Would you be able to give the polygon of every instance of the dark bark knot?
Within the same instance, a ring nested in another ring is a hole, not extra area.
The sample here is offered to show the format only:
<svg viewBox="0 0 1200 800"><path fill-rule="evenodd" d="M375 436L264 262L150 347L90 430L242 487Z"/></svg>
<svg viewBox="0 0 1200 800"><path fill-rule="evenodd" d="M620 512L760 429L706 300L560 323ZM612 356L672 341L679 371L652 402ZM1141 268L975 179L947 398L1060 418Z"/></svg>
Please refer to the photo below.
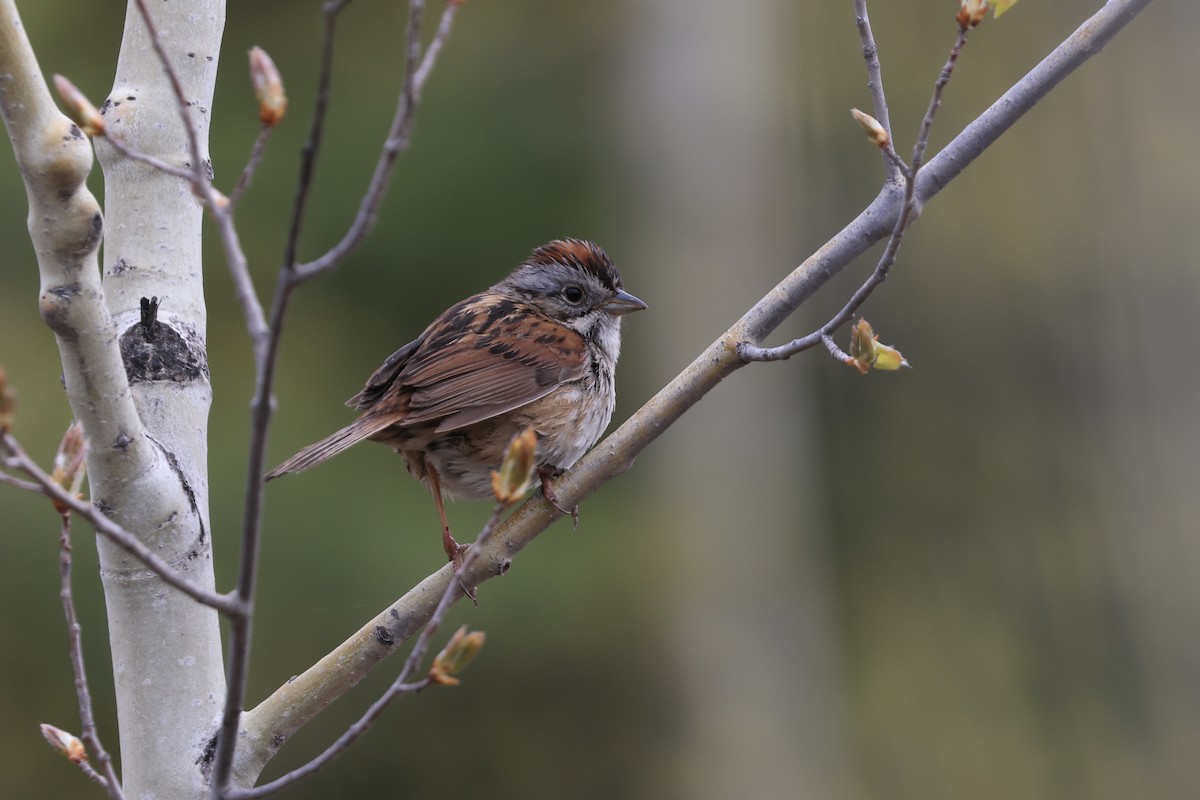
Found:
<svg viewBox="0 0 1200 800"><path fill-rule="evenodd" d="M120 345L129 383L160 381L186 382L208 377L208 369L203 345L198 336L185 329L181 331L158 319L158 298L142 298L140 320L121 335Z"/></svg>
<svg viewBox="0 0 1200 800"><path fill-rule="evenodd" d="M157 313L159 305L158 297L156 296L150 298L142 297L140 301L140 322L142 330L142 336L146 342L153 342L155 338L158 326L157 319Z"/></svg>
<svg viewBox="0 0 1200 800"><path fill-rule="evenodd" d="M206 743L195 763L201 768L202 774L206 777L210 774L213 760L215 756L217 741L217 736L215 733Z"/></svg>
<svg viewBox="0 0 1200 800"><path fill-rule="evenodd" d="M47 288L39 298L39 310L43 319L50 328L59 335L73 339L76 335L70 324L69 315L72 300L81 293L81 285L77 282Z"/></svg>
<svg viewBox="0 0 1200 800"><path fill-rule="evenodd" d="M396 643L393 635L385 626L376 626L374 633L377 640L383 645L389 647Z"/></svg>

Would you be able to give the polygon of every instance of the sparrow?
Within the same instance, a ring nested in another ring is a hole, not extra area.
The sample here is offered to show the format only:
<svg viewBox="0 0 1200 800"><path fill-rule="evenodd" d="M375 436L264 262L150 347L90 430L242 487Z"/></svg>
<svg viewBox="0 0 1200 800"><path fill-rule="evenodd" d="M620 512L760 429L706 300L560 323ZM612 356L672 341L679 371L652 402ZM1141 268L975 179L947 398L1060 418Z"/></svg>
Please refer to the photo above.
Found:
<svg viewBox="0 0 1200 800"><path fill-rule="evenodd" d="M445 310L415 339L389 355L347 404L363 413L347 426L296 453L266 475L267 480L313 467L365 439L388 445L404 458L408 471L431 491L437 507L447 556L457 564L462 549L451 535L445 512L444 498L482 499L493 495L491 473L500 466L509 441L531 425L537 434L536 465L545 498L565 513L578 514L560 508L549 481L571 467L599 438L608 425L615 407L615 369L619 354L621 317L648 305L623 289L620 273L603 249L592 242L567 238L543 244L503 280Z"/></svg>

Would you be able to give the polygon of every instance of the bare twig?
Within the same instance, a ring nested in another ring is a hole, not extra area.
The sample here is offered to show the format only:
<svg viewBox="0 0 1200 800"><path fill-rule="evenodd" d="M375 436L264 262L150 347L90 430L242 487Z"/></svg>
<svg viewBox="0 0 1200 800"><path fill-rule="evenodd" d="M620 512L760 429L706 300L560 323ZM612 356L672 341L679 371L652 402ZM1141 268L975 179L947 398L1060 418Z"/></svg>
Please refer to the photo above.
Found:
<svg viewBox="0 0 1200 800"><path fill-rule="evenodd" d="M301 152L301 162L288 236L284 249L284 268L290 270L295 266L300 232L303 224L317 156L323 137L324 124L327 114L331 79L337 15L346 6L346 0L324 3L323 8L325 27L321 51L321 59L314 110L308 138Z"/></svg>
<svg viewBox="0 0 1200 800"><path fill-rule="evenodd" d="M780 346L765 348L743 342L738 344L738 354L747 362L784 360L824 342L827 347L833 333L852 318L854 314L878 286L885 281L896 256L905 232L919 212L915 191L917 178L928 144L929 134L937 111L940 107L943 92L951 77L959 55L968 35L968 28L960 25L955 42L935 84L930 102L920 127L912 155L912 163L904 177L904 193L903 204L883 253L872 273L837 314L816 331ZM834 357L843 360L838 354L834 352Z"/></svg>
<svg viewBox="0 0 1200 800"><path fill-rule="evenodd" d="M246 164L235 186L228 196L231 211L237 204L244 192L248 188L259 165L274 126L264 124L257 136Z"/></svg>
<svg viewBox="0 0 1200 800"><path fill-rule="evenodd" d="M43 722L39 727L43 737L50 746L65 757L78 768L88 778L107 790L112 784L92 767L88 760L86 746L80 738L67 731Z"/></svg>
<svg viewBox="0 0 1200 800"><path fill-rule="evenodd" d="M236 594L247 615L231 619L226 702L219 731L212 779L218 793L228 792L248 674L251 624L260 543L266 444L274 408L272 395L279 343L291 291L304 280L337 265L368 233L397 156L408 147L420 89L416 72L424 67L421 83L427 79L437 52L427 54L422 63L420 39L424 0L410 0L405 78L393 123L359 214L341 243L316 262L324 265L306 272L306 265L295 265L295 254L327 108L336 15L345 5L344 1L325 4L326 26L319 90L309 140L302 157L300 177L283 267L279 274L269 322L265 326L261 337L256 336L257 374L253 400L243 530ZM435 41L443 41L450 32L454 3L448 5Z"/></svg>
<svg viewBox="0 0 1200 800"><path fill-rule="evenodd" d="M821 340L833 358L843 363L853 363L854 359L848 354L841 350L831 336L823 336Z"/></svg>
<svg viewBox="0 0 1200 800"><path fill-rule="evenodd" d="M413 122L422 87L434 65L434 61L450 31L457 9L457 3L448 3L443 13L439 29L424 60L421 59L420 31L425 4L423 0L410 0L406 57L406 74L390 129L374 172L357 214L342 240L320 257L310 262L295 265L293 275L296 282L303 282L334 268L361 244L376 222L378 209L397 157L410 147Z"/></svg>
<svg viewBox="0 0 1200 800"><path fill-rule="evenodd" d="M141 17L147 30L148 37L161 63L176 98L177 105L187 138L192 159L191 169L199 175L204 175L204 160L199 135L192 120L190 111L192 104L188 99L182 84L160 37L145 0L135 0Z"/></svg>
<svg viewBox="0 0 1200 800"><path fill-rule="evenodd" d="M205 162L196 125L190 113L191 104L163 44L149 11L145 0L135 0L149 38L175 95L192 157L192 185L211 212L217 224L228 266L235 285L235 292L242 307L248 329L255 346L256 356L261 360L265 346L267 326L263 309L258 297L232 218L230 202L219 194L213 186ZM178 174L172 169L168 169L169 174ZM140 159L148 162L149 156Z"/></svg>
<svg viewBox="0 0 1200 800"><path fill-rule="evenodd" d="M205 605L232 616L243 612L235 597L208 591L189 582L168 563L145 545L132 533L126 530L93 506L62 487L38 466L9 432L0 432L0 443L7 452L6 467L19 470L34 480L38 491L87 520L102 535L143 563L166 583Z"/></svg>
<svg viewBox="0 0 1200 800"><path fill-rule="evenodd" d="M268 783L246 790L232 790L224 796L230 800L248 800L273 793L319 770L339 755L367 732L391 702L403 695L418 692L433 683L428 677L412 683L407 682L420 664L448 610L459 597L464 596L464 580L488 543L497 527L506 505L498 502L487 523L474 543L464 553L462 562L448 582L436 607L405 661L400 672L389 688L370 706L364 714L324 751L307 763Z"/></svg>
<svg viewBox="0 0 1200 800"><path fill-rule="evenodd" d="M423 57L414 77L414 87L415 95L419 100L425 84L431 74L437 58L449 37L458 9L464 0L449 0L446 4L437 29Z"/></svg>
<svg viewBox="0 0 1200 800"><path fill-rule="evenodd" d="M204 179L194 171L175 166L154 156L140 152L132 148L109 131L103 136L113 148L126 157L143 163L166 174L179 178L192 185L199 187Z"/></svg>
<svg viewBox="0 0 1200 800"><path fill-rule="evenodd" d="M112 800L123 800L124 796L109 754L102 744L96 729L94 713L83 656L80 626L74 604L71 579L72 569L70 534L71 517L69 512L61 515L60 551L61 598L68 630L70 655L79 709L81 728L80 737L96 759L99 768L101 783Z"/></svg>
<svg viewBox="0 0 1200 800"><path fill-rule="evenodd" d="M19 479L4 472L0 472L0 483L7 484L26 491L31 491L41 493L43 489L37 484ZM5 466L8 466L6 458Z"/></svg>
<svg viewBox="0 0 1200 800"><path fill-rule="evenodd" d="M855 0L856 22L858 28L868 75L868 87L872 94L874 109L874 116L891 137L892 130L885 92L883 87L881 63L878 54L878 49L869 20L866 0ZM893 143L890 139L886 146L881 148L889 180L896 180L907 173L907 167L895 150Z"/></svg>

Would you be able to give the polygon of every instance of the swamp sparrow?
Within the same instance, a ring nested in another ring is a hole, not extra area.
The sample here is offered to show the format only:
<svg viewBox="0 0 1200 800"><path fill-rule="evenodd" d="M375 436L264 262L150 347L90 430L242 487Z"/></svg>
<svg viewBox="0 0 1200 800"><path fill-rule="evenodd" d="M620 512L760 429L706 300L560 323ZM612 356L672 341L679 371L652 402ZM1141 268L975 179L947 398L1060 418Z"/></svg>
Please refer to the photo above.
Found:
<svg viewBox="0 0 1200 800"><path fill-rule="evenodd" d="M623 290L620 274L602 248L590 242L566 238L543 245L501 282L452 306L431 323L420 336L388 357L347 404L363 412L354 422L292 456L269 473L267 479L311 468L366 438L389 446L404 457L408 470L433 493L443 530L443 543L451 560L457 561L460 550L447 525L443 496L482 499L493 495L491 478L513 436L531 425L538 436L536 463L546 499L558 506L548 481L573 465L596 442L609 423L615 406L615 368L619 353L621 315L647 308L644 302Z"/></svg>

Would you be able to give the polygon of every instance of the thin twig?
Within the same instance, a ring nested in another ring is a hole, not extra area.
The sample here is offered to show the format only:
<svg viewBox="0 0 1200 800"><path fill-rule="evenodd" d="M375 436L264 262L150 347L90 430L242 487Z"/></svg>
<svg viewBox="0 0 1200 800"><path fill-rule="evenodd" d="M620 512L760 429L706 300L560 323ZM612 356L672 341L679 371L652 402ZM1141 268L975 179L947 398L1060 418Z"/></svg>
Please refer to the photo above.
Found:
<svg viewBox="0 0 1200 800"><path fill-rule="evenodd" d="M408 147L417 99L416 71L422 66L420 40L424 0L410 0L405 81L395 118L371 184L355 222L341 243L320 259L327 265L308 273L293 260L327 108L335 19L345 2L326 3L326 39L323 49L320 88L308 144L302 157L301 174L283 266L279 273L271 314L261 338L256 337L257 373L253 401L241 551L235 595L248 614L231 619L227 690L211 778L218 795L231 791L229 786L248 675L252 617L260 543L266 444L274 409L273 386L280 338L291 292L301 281L335 265L369 233L379 202L397 156ZM434 61L428 58L423 80L427 77ZM442 38L449 34L450 26L445 24Z"/></svg>
<svg viewBox="0 0 1200 800"><path fill-rule="evenodd" d="M366 733L391 702L401 696L421 691L433 683L428 677L409 684L409 678L419 666L448 610L459 597L465 596L463 580L498 526L506 505L498 503L477 539L464 553L462 562L453 575L432 615L415 643L396 678L386 691L368 708L364 714L324 751L305 764L270 782L250 789L234 789L223 795L228 800L249 800L273 793L319 770L330 762Z"/></svg>
<svg viewBox="0 0 1200 800"><path fill-rule="evenodd" d="M234 618L242 613L242 608L234 596L215 593L192 584L167 562L147 547L133 534L112 520L91 504L84 501L58 484L31 459L10 432L0 432L0 442L10 455L6 462L34 480L38 491L86 519L102 535L140 561L169 585L203 604Z"/></svg>
<svg viewBox="0 0 1200 800"><path fill-rule="evenodd" d="M290 270L295 266L300 232L303 225L305 212L315 170L316 159L323 137L324 124L327 114L330 91L337 14L346 6L346 0L325 3L323 7L325 22L317 90L312 119L308 138L301 152L301 161L289 232L284 249L284 268Z"/></svg>
<svg viewBox="0 0 1200 800"><path fill-rule="evenodd" d="M37 484L19 479L4 472L0 472L0 483L8 484L22 490L42 493L42 488ZM9 467L7 458L4 466Z"/></svg>
<svg viewBox="0 0 1200 800"><path fill-rule="evenodd" d="M935 84L930 102L921 124L912 155L912 161L904 180L904 196L903 205L883 252L874 270L838 313L816 331L780 346L765 348L741 341L737 347L739 357L746 362L785 360L826 340L851 318L876 288L885 281L896 256L905 232L918 212L918 203L915 196L916 181L923 161L935 115L940 106L943 92L951 77L959 55L968 35L968 28L960 25L956 40Z"/></svg>
<svg viewBox="0 0 1200 800"><path fill-rule="evenodd" d="M171 59L167 53L152 18L145 0L135 0L152 46L158 57L174 93L187 138L192 159L192 170L199 175L204 175L203 158L199 135L196 129L189 110L192 106L186 95L183 85L172 65Z"/></svg>
<svg viewBox="0 0 1200 800"><path fill-rule="evenodd" d="M232 222L232 210L237 196L229 198L225 207L204 172L180 168L153 156L136 150L111 134L104 137L113 148L123 155L189 183L206 204L216 222L238 298L241 303L252 339L261 351L259 343L265 336L266 326L262 308L246 264L246 258L240 244L240 239ZM235 190L239 195L249 183L249 176L256 167L270 129L265 127L256 141L251 158Z"/></svg>
<svg viewBox="0 0 1200 800"><path fill-rule="evenodd" d="M273 414L273 388L278 349L284 317L294 282L291 277L293 264L326 113L328 101L336 17L347 2L334 0L323 5L326 25L319 85L309 140L302 151L300 173L291 226L285 246L284 262L280 270L261 356L256 351L256 384L251 406L251 424L238 577L235 593L250 611L244 621L230 625L226 696L222 718L218 733L212 780L220 798L228 790L249 670L251 633L258 561L260 549L266 443Z"/></svg>
<svg viewBox="0 0 1200 800"><path fill-rule="evenodd" d="M80 737L95 758L102 776L98 775L109 797L115 800L123 800L124 796L109 754L102 744L96 729L94 713L84 662L81 637L81 629L73 600L72 581L72 567L70 535L71 516L69 512L61 514L60 552L61 598L68 631L70 657L78 703L81 727Z"/></svg>
<svg viewBox="0 0 1200 800"><path fill-rule="evenodd" d="M140 152L132 148L123 141L109 132L105 134L104 138L113 148L126 157L143 163L166 174L179 178L192 185L198 187L202 185L202 181L195 171L186 169L173 165L154 156Z"/></svg>
<svg viewBox="0 0 1200 800"><path fill-rule="evenodd" d="M415 96L419 99L422 93L424 86L432 71L437 58L449 37L458 9L463 0L448 0L441 16L438 27L423 57L414 77L414 86Z"/></svg>
<svg viewBox="0 0 1200 800"><path fill-rule="evenodd" d="M261 161L267 143L274 128L273 125L264 124L259 131L246 164L235 186L228 196L231 211L237 204L244 192L248 188Z"/></svg>
<svg viewBox="0 0 1200 800"><path fill-rule="evenodd" d="M248 330L255 345L256 356L261 360L265 345L267 326L262 305L259 301L236 230L232 222L232 207L227 198L222 197L213 186L202 152L199 132L190 112L191 104L148 10L145 0L135 0L149 39L174 93L187 138L192 159L192 185L215 219L235 289L235 293L242 307ZM177 174L174 168L167 168L169 174ZM138 159L150 163L148 156Z"/></svg>
<svg viewBox="0 0 1200 800"><path fill-rule="evenodd" d="M893 181L907 174L907 167L894 148L889 112L883 84L881 63L878 54L878 49L870 23L866 0L855 0L856 22L858 28L868 75L868 87L872 94L875 118L889 134L888 144L881 149L884 157L888 178Z"/></svg>
<svg viewBox="0 0 1200 800"><path fill-rule="evenodd" d="M361 244L376 222L378 209L398 156L409 148L416 109L420 98L420 91L434 65L436 56L449 33L457 10L457 3L448 3L443 13L439 29L423 62L421 56L420 30L425 4L424 0L410 0L406 57L405 79L398 100L393 120L366 193L360 203L359 211L343 238L322 256L310 262L295 265L293 277L298 284L334 268Z"/></svg>
<svg viewBox="0 0 1200 800"><path fill-rule="evenodd" d="M854 359L849 355L843 351L839 347L831 336L823 336L821 340L829 352L832 357L844 363L853 363Z"/></svg>

